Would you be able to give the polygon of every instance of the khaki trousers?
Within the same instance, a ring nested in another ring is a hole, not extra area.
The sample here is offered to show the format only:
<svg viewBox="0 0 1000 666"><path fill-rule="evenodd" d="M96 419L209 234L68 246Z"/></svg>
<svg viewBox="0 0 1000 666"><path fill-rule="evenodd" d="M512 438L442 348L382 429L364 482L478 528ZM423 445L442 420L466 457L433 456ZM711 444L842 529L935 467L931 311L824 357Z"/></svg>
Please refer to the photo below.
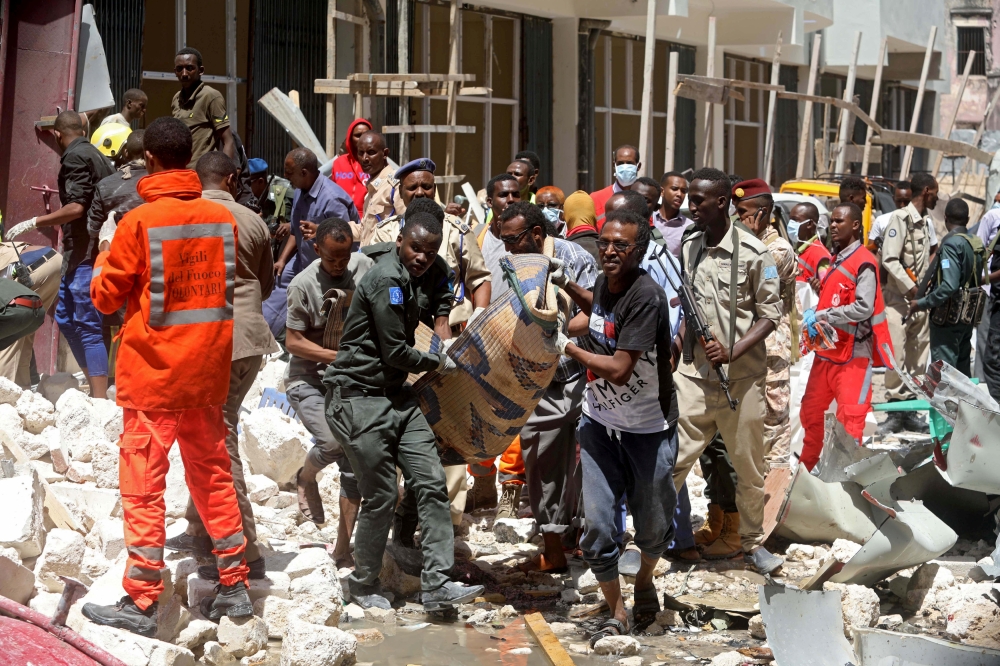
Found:
<svg viewBox="0 0 1000 666"><path fill-rule="evenodd" d="M899 296L890 298L887 292L886 309L887 321L893 345L893 352L897 366L911 375L921 375L925 373L930 348L929 335L929 317L926 311L916 312L903 325L902 320L906 313L909 305ZM917 398L903 383L896 372L887 369L885 376L886 401L911 400Z"/></svg>
<svg viewBox="0 0 1000 666"><path fill-rule="evenodd" d="M730 409L726 396L718 381L698 379L675 373L674 378L680 416L678 422L679 442L678 457L673 476L676 488L680 489L693 465L718 432L722 437L737 476L736 491L736 504L740 517L740 534L742 547L746 553L763 542L763 517L765 501L764 476L766 470L764 436L765 392L765 376L731 381L730 392L739 403L735 411Z"/></svg>
<svg viewBox="0 0 1000 666"><path fill-rule="evenodd" d="M0 375L13 381L23 388L30 388L30 362L35 332L25 336L0 352ZM61 255L55 254L32 272L31 277L34 283L32 289L41 299L44 307L47 311L56 300L60 284L62 260ZM16 259L13 250L9 250L10 260L5 262L0 259L0 265L5 266ZM24 252L26 248L19 247L20 252ZM3 252L4 257L9 253Z"/></svg>
<svg viewBox="0 0 1000 666"><path fill-rule="evenodd" d="M451 518L453 525L461 525L466 503L468 488L466 465L453 465L444 467L450 505Z"/></svg>

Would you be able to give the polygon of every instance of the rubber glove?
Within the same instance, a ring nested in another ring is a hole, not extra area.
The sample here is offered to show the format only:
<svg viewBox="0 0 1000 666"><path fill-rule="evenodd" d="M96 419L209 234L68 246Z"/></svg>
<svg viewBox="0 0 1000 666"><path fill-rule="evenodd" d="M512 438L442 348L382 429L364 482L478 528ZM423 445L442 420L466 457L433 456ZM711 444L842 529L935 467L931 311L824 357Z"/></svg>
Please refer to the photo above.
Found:
<svg viewBox="0 0 1000 666"><path fill-rule="evenodd" d="M476 307L473 311L467 322L467 326L471 325L475 319L476 319L484 312L486 308L482 307Z"/></svg>
<svg viewBox="0 0 1000 666"><path fill-rule="evenodd" d="M549 353L559 355L564 355L566 348L570 341L570 340L561 330L557 330L552 336L547 336L543 337L543 343L545 350Z"/></svg>
<svg viewBox="0 0 1000 666"><path fill-rule="evenodd" d="M549 277L553 285L564 288L569 283L569 278L565 272L565 265L563 260L554 257L550 259L550 270Z"/></svg>
<svg viewBox="0 0 1000 666"><path fill-rule="evenodd" d="M808 328L809 333L811 337L815 337L819 334L819 330L816 324L817 322L815 309L811 308L803 312L803 322Z"/></svg>
<svg viewBox="0 0 1000 666"><path fill-rule="evenodd" d="M112 211L108 216L101 228L98 235L99 245L104 242L107 241L110 245L115 234L117 226L115 219L116 212Z"/></svg>
<svg viewBox="0 0 1000 666"><path fill-rule="evenodd" d="M455 338L450 338L443 341L442 344L442 353L447 353L450 348L455 342Z"/></svg>
<svg viewBox="0 0 1000 666"><path fill-rule="evenodd" d="M437 372L444 375L452 374L458 370L458 367L454 360L450 358L447 354L442 353L440 356L439 364L437 368Z"/></svg>
<svg viewBox="0 0 1000 666"><path fill-rule="evenodd" d="M22 234L35 229L37 226L37 217L33 217L28 220L20 223L9 229L5 237L5 240L11 240Z"/></svg>

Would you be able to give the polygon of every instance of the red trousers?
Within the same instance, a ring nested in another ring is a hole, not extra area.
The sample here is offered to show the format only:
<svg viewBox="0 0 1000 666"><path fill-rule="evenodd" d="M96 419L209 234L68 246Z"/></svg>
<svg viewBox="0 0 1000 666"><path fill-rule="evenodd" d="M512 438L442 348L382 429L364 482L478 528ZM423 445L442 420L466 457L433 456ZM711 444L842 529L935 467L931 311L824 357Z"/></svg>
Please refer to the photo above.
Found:
<svg viewBox="0 0 1000 666"><path fill-rule="evenodd" d="M163 591L165 527L164 523L166 479L169 468L168 453L174 441L178 443L185 470L186 481L193 501L212 539L223 585L232 585L239 581L247 582L248 569L244 557L246 543L242 529L242 521L232 480L229 454L225 445L226 428L224 424L221 406L191 410L146 412L125 408L124 413L124 431L120 441L119 471L128 558L123 583L124 589L140 608L147 609Z"/></svg>
<svg viewBox="0 0 1000 666"><path fill-rule="evenodd" d="M521 447L520 436L517 436L499 458L499 466L495 465L496 458L484 460L468 466L469 473L475 477L491 476L499 470L501 483L512 483L518 485L525 485L525 470Z"/></svg>
<svg viewBox="0 0 1000 666"><path fill-rule="evenodd" d="M833 400L837 401L837 418L844 427L847 433L858 440L862 437L865 425L865 418L871 407L872 391L872 367L870 359L856 358L841 366L817 357L813 364L800 408L800 418L804 431L804 443L800 461L810 471L818 461L824 445L825 412Z"/></svg>

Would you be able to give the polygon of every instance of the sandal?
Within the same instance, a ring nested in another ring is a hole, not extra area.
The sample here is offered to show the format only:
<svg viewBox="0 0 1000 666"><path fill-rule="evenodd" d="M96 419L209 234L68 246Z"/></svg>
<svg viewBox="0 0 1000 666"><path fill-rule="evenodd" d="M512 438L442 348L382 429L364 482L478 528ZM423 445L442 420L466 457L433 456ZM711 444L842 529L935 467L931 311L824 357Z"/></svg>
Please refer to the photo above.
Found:
<svg viewBox="0 0 1000 666"><path fill-rule="evenodd" d="M666 558L682 562L691 563L702 561L701 552L696 548L692 547L693 548L681 549L671 549L665 552L665 556Z"/></svg>
<svg viewBox="0 0 1000 666"><path fill-rule="evenodd" d="M604 638L612 636L623 636L629 633L625 625L616 619L612 617L603 621L596 632L592 634L589 640L589 644L592 650L598 641Z"/></svg>
<svg viewBox="0 0 1000 666"><path fill-rule="evenodd" d="M319 491L317 482L306 482L300 481L299 476L303 470L301 467L296 474L295 481L296 485L298 506L299 510L306 519L316 524L323 524L325 521L325 515L321 497Z"/></svg>
<svg viewBox="0 0 1000 666"><path fill-rule="evenodd" d="M643 630L655 621L657 615L661 610L658 593L654 586L646 589L634 591L633 620L634 629L639 631Z"/></svg>

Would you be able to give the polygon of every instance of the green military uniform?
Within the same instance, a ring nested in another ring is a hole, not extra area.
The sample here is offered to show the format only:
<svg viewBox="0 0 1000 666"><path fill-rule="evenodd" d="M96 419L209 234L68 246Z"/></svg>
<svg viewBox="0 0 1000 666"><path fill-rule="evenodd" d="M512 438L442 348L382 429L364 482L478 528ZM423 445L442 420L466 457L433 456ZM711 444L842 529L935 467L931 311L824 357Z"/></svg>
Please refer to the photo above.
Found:
<svg viewBox="0 0 1000 666"><path fill-rule="evenodd" d="M930 291L916 301L921 310L933 310L962 295L962 290L967 287L979 288L979 278L983 273L983 246L980 239L970 235L965 227L956 227L943 240L931 271L936 269ZM930 352L932 361L942 360L953 366L966 375L970 376L971 337L974 325L970 324L936 325L932 315L930 323Z"/></svg>
<svg viewBox="0 0 1000 666"><path fill-rule="evenodd" d="M422 531L423 568L421 585L425 591L436 589L448 581L447 573L454 563L454 541L445 476L437 451L436 440L411 390L403 385L410 373L436 370L442 356L414 350L414 333L420 321L449 315L452 304L451 272L440 256L421 278L413 278L400 261L395 244L383 243L362 249L376 262L358 284L346 317L338 355L322 380L327 387L326 417L335 435L346 444L345 451L358 478L362 501L355 542L356 567L349 581L353 594L376 593L383 555L398 498L396 468L400 467L416 500Z"/></svg>
<svg viewBox="0 0 1000 666"><path fill-rule="evenodd" d="M276 260L284 241L280 242L274 239L278 226L283 223L290 223L292 205L294 190L287 179L274 177L270 180L266 195L260 204L262 218L267 225L272 237L272 249Z"/></svg>

